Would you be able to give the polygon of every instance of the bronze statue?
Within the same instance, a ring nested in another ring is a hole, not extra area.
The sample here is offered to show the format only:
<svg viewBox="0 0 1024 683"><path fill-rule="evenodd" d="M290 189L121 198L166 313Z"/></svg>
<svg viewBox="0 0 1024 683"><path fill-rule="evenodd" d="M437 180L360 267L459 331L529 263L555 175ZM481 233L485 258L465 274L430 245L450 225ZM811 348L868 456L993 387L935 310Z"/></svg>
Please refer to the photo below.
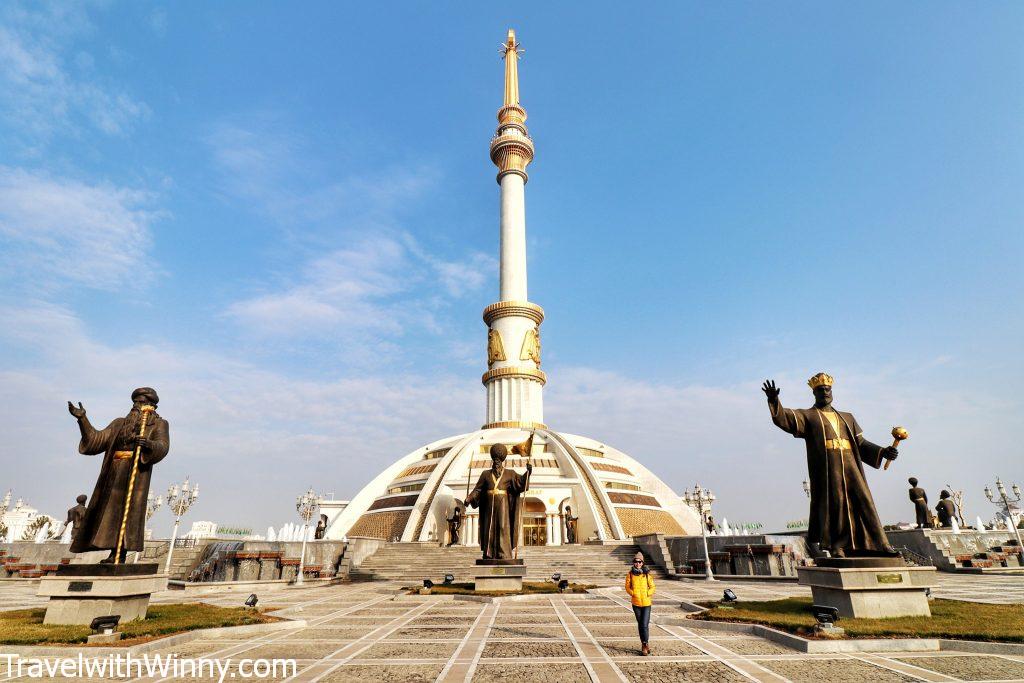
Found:
<svg viewBox="0 0 1024 683"><path fill-rule="evenodd" d="M320 514L320 516L316 527L314 531L314 540L322 540L326 532L327 524L328 519L326 514Z"/></svg>
<svg viewBox="0 0 1024 683"><path fill-rule="evenodd" d="M81 434L79 453L86 455L104 454L99 476L85 512L80 529L76 527L70 551L76 553L98 550L111 550L110 556L102 562L123 562L127 551L143 551L147 502L153 465L165 457L169 448L168 422L154 412L158 402L157 392L145 386L132 392L133 406L126 417L114 419L106 428L98 431L92 426L81 403L77 407L68 401L68 410L78 421Z"/></svg>
<svg viewBox="0 0 1024 683"><path fill-rule="evenodd" d="M942 490L940 494L940 500L936 507L939 523L942 528L951 528L953 519L955 514L955 507L948 490Z"/></svg>
<svg viewBox="0 0 1024 683"><path fill-rule="evenodd" d="M565 513L566 541L569 544L573 544L577 543L577 538L578 516L572 516L571 507L565 506Z"/></svg>
<svg viewBox="0 0 1024 683"><path fill-rule="evenodd" d="M918 487L918 479L911 476L908 480L911 486L909 493L909 497L915 506L916 524L916 528L930 528L929 512L926 492L922 488Z"/></svg>
<svg viewBox="0 0 1024 683"><path fill-rule="evenodd" d="M87 510L85 504L88 498L84 493L76 497L76 505L68 510L67 514L66 525L72 527L72 544L80 529Z"/></svg>
<svg viewBox="0 0 1024 683"><path fill-rule="evenodd" d="M479 521L479 537L484 559L513 559L513 549L518 545L519 496L528 489L532 465L527 461L525 473L521 475L505 468L504 464L508 454L507 448L502 444L495 444L489 449L493 467L481 474L475 487L466 499L466 505L480 508Z"/></svg>
<svg viewBox="0 0 1024 683"><path fill-rule="evenodd" d="M454 509L452 517L447 519L449 538L448 547L459 544L459 532L462 522L461 509L457 505Z"/></svg>
<svg viewBox="0 0 1024 683"><path fill-rule="evenodd" d="M880 522L863 470L864 462L877 470L885 460L895 459L899 454L895 446L880 446L866 440L859 425L850 413L837 411L831 406L833 377L820 372L808 381L815 397L814 407L807 409L784 408L779 401L780 390L773 381L766 381L762 388L767 397L772 419L775 425L794 436L805 440L810 484L810 510L807 537L808 548L813 557L882 556L895 556L895 552L889 543Z"/></svg>

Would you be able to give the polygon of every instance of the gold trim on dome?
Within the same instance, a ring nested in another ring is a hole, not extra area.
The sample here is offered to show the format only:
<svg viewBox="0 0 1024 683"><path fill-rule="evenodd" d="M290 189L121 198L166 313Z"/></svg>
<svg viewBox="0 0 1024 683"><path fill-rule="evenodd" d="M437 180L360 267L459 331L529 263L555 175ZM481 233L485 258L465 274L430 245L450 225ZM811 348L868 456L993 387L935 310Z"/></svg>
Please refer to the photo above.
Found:
<svg viewBox="0 0 1024 683"><path fill-rule="evenodd" d="M490 370L483 374L481 382L485 384L495 379L512 378L521 378L539 382L543 385L547 382L546 374L540 370L524 367L502 367Z"/></svg>
<svg viewBox="0 0 1024 683"><path fill-rule="evenodd" d="M537 324L541 324L544 319L544 312L543 308L536 304L525 301L500 301L487 306L483 311L483 319L485 324L489 325L495 320L505 317L515 316L528 317Z"/></svg>
<svg viewBox="0 0 1024 683"><path fill-rule="evenodd" d="M498 422L494 422L483 425L482 429L503 428L538 429L548 429L546 424L537 422L521 421L502 421Z"/></svg>

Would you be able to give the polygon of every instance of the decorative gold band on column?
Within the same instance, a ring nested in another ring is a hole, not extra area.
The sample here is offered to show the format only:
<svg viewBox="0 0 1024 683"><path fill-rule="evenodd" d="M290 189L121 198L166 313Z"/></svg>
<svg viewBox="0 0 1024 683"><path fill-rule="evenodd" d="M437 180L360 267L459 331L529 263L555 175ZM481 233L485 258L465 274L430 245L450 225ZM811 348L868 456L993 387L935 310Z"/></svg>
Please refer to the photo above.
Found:
<svg viewBox="0 0 1024 683"><path fill-rule="evenodd" d="M539 429L548 429L547 425L543 423L524 421L501 421L486 424L482 426L482 429L501 428Z"/></svg>
<svg viewBox="0 0 1024 683"><path fill-rule="evenodd" d="M516 316L527 317L533 320L538 325L544 320L544 311L542 307L533 303L524 301L500 301L486 307L483 312L483 321L489 326L493 321L503 317Z"/></svg>
<svg viewBox="0 0 1024 683"><path fill-rule="evenodd" d="M483 374L482 379L482 383L486 384L493 380L507 378L521 378L539 382L543 385L546 384L546 375L543 371L526 367L503 367L490 370Z"/></svg>

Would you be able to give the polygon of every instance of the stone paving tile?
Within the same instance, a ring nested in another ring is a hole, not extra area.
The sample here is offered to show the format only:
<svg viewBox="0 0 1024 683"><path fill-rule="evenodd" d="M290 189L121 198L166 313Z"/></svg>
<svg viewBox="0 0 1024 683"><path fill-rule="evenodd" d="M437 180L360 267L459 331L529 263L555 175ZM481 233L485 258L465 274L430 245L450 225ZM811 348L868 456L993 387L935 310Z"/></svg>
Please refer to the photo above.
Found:
<svg viewBox="0 0 1024 683"><path fill-rule="evenodd" d="M451 639L461 639L465 637L469 630L467 627L403 627L389 636L386 640Z"/></svg>
<svg viewBox="0 0 1024 683"><path fill-rule="evenodd" d="M900 673L872 665L858 660L848 658L838 659L831 659L759 660L758 664L796 683L820 683L824 681L869 681L873 683L883 683L919 680Z"/></svg>
<svg viewBox="0 0 1024 683"><path fill-rule="evenodd" d="M703 655L706 653L685 642L672 639L652 639L649 643L652 653L656 656L680 656ZM599 645L612 657L636 656L640 654L640 643L638 638L631 639L602 639L598 640Z"/></svg>
<svg viewBox="0 0 1024 683"><path fill-rule="evenodd" d="M419 616L408 623L412 625L465 626L471 626L477 618L468 616Z"/></svg>
<svg viewBox="0 0 1024 683"><path fill-rule="evenodd" d="M358 654L357 659L442 659L446 661L455 651L459 644L457 641L447 642L421 643L408 643L383 641Z"/></svg>
<svg viewBox="0 0 1024 683"><path fill-rule="evenodd" d="M557 615L553 613L523 614L508 615L499 613L496 618L495 625L528 624L559 624L560 622Z"/></svg>
<svg viewBox="0 0 1024 683"><path fill-rule="evenodd" d="M480 662L471 681L476 683L590 683L590 678L585 667L581 664L561 663L527 664L504 662Z"/></svg>
<svg viewBox="0 0 1024 683"><path fill-rule="evenodd" d="M248 658L263 658L267 659L282 658L311 659L319 659L327 656L345 646L350 641L317 641L304 643L288 642L280 642L261 645L246 651L244 656Z"/></svg>
<svg viewBox="0 0 1024 683"><path fill-rule="evenodd" d="M486 658L515 658L538 657L569 657L573 658L577 656L576 648L567 640L550 640L546 641L496 641L486 643L482 656Z"/></svg>
<svg viewBox="0 0 1024 683"><path fill-rule="evenodd" d="M374 627L385 621L389 621L392 617L362 617L343 616L329 619L328 619L317 625L359 626L365 626Z"/></svg>
<svg viewBox="0 0 1024 683"><path fill-rule="evenodd" d="M498 639L524 639L547 638L566 638L566 630L561 626L513 626L496 627L491 629L489 638Z"/></svg>
<svg viewBox="0 0 1024 683"><path fill-rule="evenodd" d="M784 654L793 654L798 651L778 644L763 638L755 637L745 638L708 639L716 644L735 653L743 655L761 655Z"/></svg>
<svg viewBox="0 0 1024 683"><path fill-rule="evenodd" d="M750 680L720 662L676 662L644 661L642 662L618 662L617 665L630 683L676 683L681 682L720 683L746 682Z"/></svg>
<svg viewBox="0 0 1024 683"><path fill-rule="evenodd" d="M907 657L893 658L902 662L950 676L964 680L1024 680L1024 663L1017 662L993 656L964 655Z"/></svg>
<svg viewBox="0 0 1024 683"><path fill-rule="evenodd" d="M326 683L431 683L436 680L444 667L444 663L440 662L436 664L417 664L413 665L399 664L380 665L350 664L341 667L320 679Z"/></svg>
<svg viewBox="0 0 1024 683"><path fill-rule="evenodd" d="M635 621L631 624L600 624L588 625L587 628L594 637L625 637L629 636L638 637L638 630ZM663 635L664 632L656 632L653 623L650 630L652 635Z"/></svg>
<svg viewBox="0 0 1024 683"><path fill-rule="evenodd" d="M372 625L364 628L336 627L314 627L299 629L289 633L280 639L286 641L299 640L315 640L319 639L336 640L347 640L358 639L372 630Z"/></svg>
<svg viewBox="0 0 1024 683"><path fill-rule="evenodd" d="M175 653L182 657L200 657L224 649L226 645L223 641L209 641L195 640L188 642L169 646L156 651L164 654Z"/></svg>

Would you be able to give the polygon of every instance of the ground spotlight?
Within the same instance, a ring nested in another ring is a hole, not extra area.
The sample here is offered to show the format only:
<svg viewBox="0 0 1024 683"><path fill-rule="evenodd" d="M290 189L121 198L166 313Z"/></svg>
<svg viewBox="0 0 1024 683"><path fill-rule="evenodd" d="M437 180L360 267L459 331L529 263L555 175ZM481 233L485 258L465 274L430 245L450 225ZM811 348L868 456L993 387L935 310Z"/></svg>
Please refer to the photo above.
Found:
<svg viewBox="0 0 1024 683"><path fill-rule="evenodd" d="M556 572L551 576L551 580L556 583L560 581L561 577L561 573L560 572Z"/></svg>
<svg viewBox="0 0 1024 683"><path fill-rule="evenodd" d="M812 605L811 609L812 613L819 625L825 626L833 624L839 620L839 611L836 607L821 605Z"/></svg>
<svg viewBox="0 0 1024 683"><path fill-rule="evenodd" d="M449 573L444 575L443 585L449 585L453 583L455 578L453 574Z"/></svg>
<svg viewBox="0 0 1024 683"><path fill-rule="evenodd" d="M722 601L727 603L736 602L738 599L735 593L730 589L724 589Z"/></svg>
<svg viewBox="0 0 1024 683"><path fill-rule="evenodd" d="M103 616L95 617L90 623L90 627L94 633L109 635L113 633L119 623L120 615L112 615L108 616Z"/></svg>
<svg viewBox="0 0 1024 683"><path fill-rule="evenodd" d="M565 579L558 580L558 587L560 592L564 592L569 586L569 581Z"/></svg>
<svg viewBox="0 0 1024 683"><path fill-rule="evenodd" d="M427 589L432 589L434 585L434 583L429 579L424 579L423 582L423 587Z"/></svg>
<svg viewBox="0 0 1024 683"><path fill-rule="evenodd" d="M248 596L244 603L245 607L255 608L258 602L258 596L254 593Z"/></svg>

